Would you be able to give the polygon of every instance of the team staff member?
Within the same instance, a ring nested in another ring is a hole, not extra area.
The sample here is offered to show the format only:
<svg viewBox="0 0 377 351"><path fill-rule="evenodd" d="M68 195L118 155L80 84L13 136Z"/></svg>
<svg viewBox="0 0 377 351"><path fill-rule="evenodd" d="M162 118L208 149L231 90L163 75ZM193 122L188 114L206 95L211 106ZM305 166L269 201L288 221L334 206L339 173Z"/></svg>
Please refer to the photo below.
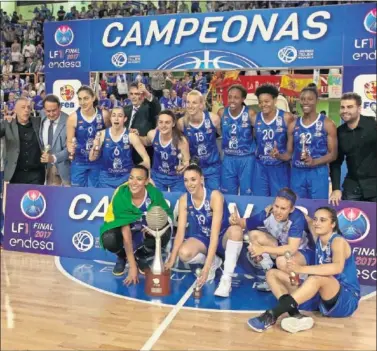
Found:
<svg viewBox="0 0 377 351"><path fill-rule="evenodd" d="M330 164L330 171L333 191L330 197L330 202L334 205L338 205L341 199L348 200L377 202L377 191L376 187L377 177L377 161L376 148L377 144L376 127L376 119L371 117L366 117L361 115L361 109L362 99L357 93L345 93L341 99L340 114L342 119L345 123L338 127L337 131L338 143L338 155L337 160ZM343 191L340 191L341 167L345 157L348 171L343 184Z"/></svg>

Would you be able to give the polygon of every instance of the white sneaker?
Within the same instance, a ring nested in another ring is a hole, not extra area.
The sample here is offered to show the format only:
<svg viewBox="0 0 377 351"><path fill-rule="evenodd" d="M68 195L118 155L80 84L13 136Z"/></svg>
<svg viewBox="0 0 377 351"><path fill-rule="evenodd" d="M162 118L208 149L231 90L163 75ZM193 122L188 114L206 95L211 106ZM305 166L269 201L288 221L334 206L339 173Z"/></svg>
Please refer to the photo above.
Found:
<svg viewBox="0 0 377 351"><path fill-rule="evenodd" d="M231 282L232 282L231 278L227 277L225 277L224 274L221 278L218 288L215 290L214 295L216 296L225 297L229 297L229 296L231 289Z"/></svg>
<svg viewBox="0 0 377 351"><path fill-rule="evenodd" d="M291 333L295 333L301 331L307 330L312 328L314 324L314 322L313 318L304 315L300 315L293 317L288 317L284 318L281 322L281 328L286 331Z"/></svg>
<svg viewBox="0 0 377 351"><path fill-rule="evenodd" d="M255 287L258 291L269 292L271 291L271 289L266 281L262 281L264 282L259 282L255 283Z"/></svg>
<svg viewBox="0 0 377 351"><path fill-rule="evenodd" d="M222 265L222 259L220 258L216 255L210 268L207 280L207 282L210 281L214 280L217 269Z"/></svg>

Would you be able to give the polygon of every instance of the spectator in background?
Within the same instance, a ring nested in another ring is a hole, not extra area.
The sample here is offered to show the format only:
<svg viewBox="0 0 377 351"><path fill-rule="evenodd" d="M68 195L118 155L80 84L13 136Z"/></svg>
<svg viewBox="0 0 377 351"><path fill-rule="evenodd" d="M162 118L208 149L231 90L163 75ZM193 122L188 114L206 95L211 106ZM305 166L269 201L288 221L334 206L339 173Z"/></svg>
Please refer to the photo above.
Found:
<svg viewBox="0 0 377 351"><path fill-rule="evenodd" d="M99 109L104 110L110 110L111 108L111 102L109 98L107 96L107 92L102 90L100 94L99 105Z"/></svg>
<svg viewBox="0 0 377 351"><path fill-rule="evenodd" d="M377 178L377 163L376 148L377 144L376 131L376 119L372 117L366 117L361 115L361 111L362 99L357 93L345 93L341 99L340 114L342 119L345 123L337 128L338 146L338 159L329 165L333 191L329 200L332 204L338 206L341 200L377 202L376 184ZM346 157L347 173L343 185L343 191L340 191L341 167Z"/></svg>
<svg viewBox="0 0 377 351"><path fill-rule="evenodd" d="M165 85L165 77L163 72L159 71L155 71L151 73L150 74L150 80L152 92L154 96L158 99L160 99L161 98L163 94L163 90Z"/></svg>
<svg viewBox="0 0 377 351"><path fill-rule="evenodd" d="M25 184L36 184L43 185L45 181L45 166L41 163L42 149L41 142L39 136L40 122L40 118L31 118L31 102L26 98L19 98L16 103L15 108L15 113L16 117L6 116L7 121L1 121L0 128L0 138L5 137L6 148L7 152L5 158L4 181L12 183Z"/></svg>
<svg viewBox="0 0 377 351"><path fill-rule="evenodd" d="M45 86L44 77L43 75L39 75L38 78L38 83L35 84L35 88L38 95L39 93L40 95L41 91L45 90Z"/></svg>
<svg viewBox="0 0 377 351"><path fill-rule="evenodd" d="M33 58L36 52L36 47L32 44L30 40L27 40L26 44L23 48L22 52L23 56L27 59L29 58Z"/></svg>
<svg viewBox="0 0 377 351"><path fill-rule="evenodd" d="M10 61L11 60L6 60L6 62L4 66L2 68L2 72L3 76L4 74L8 75L12 73L13 71L13 66Z"/></svg>
<svg viewBox="0 0 377 351"><path fill-rule="evenodd" d="M40 94L36 94L32 99L32 110L37 113L36 114L38 117L43 108L43 101L46 96L46 94L44 90L42 90ZM30 94L28 95L32 95L34 94Z"/></svg>
<svg viewBox="0 0 377 351"><path fill-rule="evenodd" d="M117 95L116 95L118 99L125 99L128 95L128 86L127 77L125 73L119 73L121 74L117 74L116 79Z"/></svg>
<svg viewBox="0 0 377 351"><path fill-rule="evenodd" d="M64 9L64 6L60 6L60 8L58 12L57 11L57 15L58 21L63 21L66 13Z"/></svg>

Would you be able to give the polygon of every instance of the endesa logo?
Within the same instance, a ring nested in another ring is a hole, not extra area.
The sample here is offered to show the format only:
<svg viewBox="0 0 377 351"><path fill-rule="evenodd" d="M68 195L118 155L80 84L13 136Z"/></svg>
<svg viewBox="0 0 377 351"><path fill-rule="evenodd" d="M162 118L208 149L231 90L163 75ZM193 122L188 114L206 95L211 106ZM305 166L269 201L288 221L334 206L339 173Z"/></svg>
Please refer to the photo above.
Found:
<svg viewBox="0 0 377 351"><path fill-rule="evenodd" d="M361 210L357 208L349 207L351 208L346 208L338 212L338 217L339 225L340 229L347 241L351 243L355 243L361 241L366 238L369 233L370 229L370 222L368 216Z"/></svg>
<svg viewBox="0 0 377 351"><path fill-rule="evenodd" d="M22 198L20 204L21 210L25 217L29 219L37 219L41 217L44 213L46 209L46 200L41 192L37 190L31 190L26 192Z"/></svg>
<svg viewBox="0 0 377 351"><path fill-rule="evenodd" d="M67 25L62 25L57 28L57 29L54 36L55 40L56 43L60 46L64 47L69 45L73 42L74 38L74 34L71 28Z"/></svg>

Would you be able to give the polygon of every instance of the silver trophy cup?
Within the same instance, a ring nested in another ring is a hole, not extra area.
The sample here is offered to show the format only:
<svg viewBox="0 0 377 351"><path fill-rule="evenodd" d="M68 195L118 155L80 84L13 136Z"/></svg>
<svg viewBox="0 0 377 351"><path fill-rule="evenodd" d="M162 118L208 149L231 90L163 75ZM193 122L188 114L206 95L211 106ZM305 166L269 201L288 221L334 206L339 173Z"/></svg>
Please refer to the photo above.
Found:
<svg viewBox="0 0 377 351"><path fill-rule="evenodd" d="M151 269L152 273L156 275L164 273L164 264L162 256L161 247L161 238L164 233L169 229L170 225L168 222L168 216L166 212L160 206L156 206L151 208L152 209L147 212L146 217L147 227L145 227L148 233L155 237L156 242L155 247L155 256L152 265Z"/></svg>

